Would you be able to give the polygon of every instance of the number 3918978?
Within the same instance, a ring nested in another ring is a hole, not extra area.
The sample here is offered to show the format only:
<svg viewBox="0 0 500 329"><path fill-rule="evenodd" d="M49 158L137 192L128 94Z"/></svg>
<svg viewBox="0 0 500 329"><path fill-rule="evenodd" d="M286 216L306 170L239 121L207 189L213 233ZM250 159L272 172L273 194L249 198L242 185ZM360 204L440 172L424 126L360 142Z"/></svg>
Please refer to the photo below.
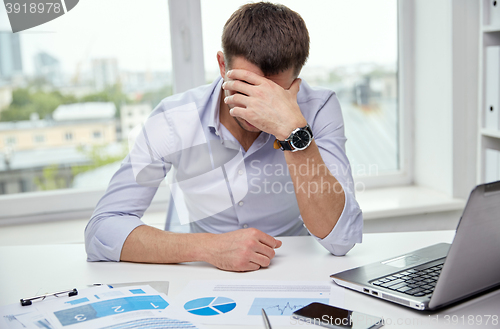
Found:
<svg viewBox="0 0 500 329"><path fill-rule="evenodd" d="M33 14L40 13L54 13L59 14L62 10L61 3L50 3L24 3L23 4L17 3L5 3L6 10L8 14L15 13L29 13Z"/></svg>

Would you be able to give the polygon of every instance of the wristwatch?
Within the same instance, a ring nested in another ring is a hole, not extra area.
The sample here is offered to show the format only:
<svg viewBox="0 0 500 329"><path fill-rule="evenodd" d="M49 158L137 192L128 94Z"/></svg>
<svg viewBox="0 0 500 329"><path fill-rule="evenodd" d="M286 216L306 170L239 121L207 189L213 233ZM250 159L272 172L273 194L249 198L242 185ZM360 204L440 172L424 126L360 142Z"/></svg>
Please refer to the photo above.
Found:
<svg viewBox="0 0 500 329"><path fill-rule="evenodd" d="M306 149L311 143L313 139L313 133L308 123L306 126L297 128L298 129L293 130L289 137L284 140L285 141L280 141L276 139L274 146L276 149L280 149L284 151L291 151L293 152Z"/></svg>

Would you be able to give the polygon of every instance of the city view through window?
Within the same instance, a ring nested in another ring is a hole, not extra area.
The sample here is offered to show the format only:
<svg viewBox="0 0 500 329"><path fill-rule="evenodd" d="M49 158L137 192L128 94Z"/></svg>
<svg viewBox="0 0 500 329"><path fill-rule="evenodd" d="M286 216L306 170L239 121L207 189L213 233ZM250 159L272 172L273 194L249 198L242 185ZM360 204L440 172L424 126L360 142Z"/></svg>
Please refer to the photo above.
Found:
<svg viewBox="0 0 500 329"><path fill-rule="evenodd" d="M114 0L86 0L58 19L22 32L12 33L4 7L0 7L0 195L70 188L105 188L128 151L127 139L132 129L144 121L160 100L173 93L168 0L148 0L138 6L136 1ZM347 151L355 176L374 175L397 171L399 167L397 53L397 4L395 0L319 1L280 1L303 16L311 36L311 49L309 61L301 72L301 78L311 85L329 88L336 92L342 107L347 139ZM206 82L211 82L217 75L216 53L220 48L220 33L227 18L244 1L201 0Z"/></svg>

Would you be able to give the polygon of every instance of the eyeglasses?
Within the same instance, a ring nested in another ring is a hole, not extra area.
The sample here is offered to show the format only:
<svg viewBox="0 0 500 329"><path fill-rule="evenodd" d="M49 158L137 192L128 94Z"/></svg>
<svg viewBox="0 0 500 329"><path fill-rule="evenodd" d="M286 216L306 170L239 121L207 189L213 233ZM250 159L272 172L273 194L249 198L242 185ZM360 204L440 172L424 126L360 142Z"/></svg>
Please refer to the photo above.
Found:
<svg viewBox="0 0 500 329"><path fill-rule="evenodd" d="M37 296L24 299L20 299L21 306L25 306L32 305L32 301L38 300L41 299L42 301L47 297L51 296L60 297L60 295L68 294L68 298L69 297L78 295L78 291L75 287L74 289L63 291L52 293Z"/></svg>

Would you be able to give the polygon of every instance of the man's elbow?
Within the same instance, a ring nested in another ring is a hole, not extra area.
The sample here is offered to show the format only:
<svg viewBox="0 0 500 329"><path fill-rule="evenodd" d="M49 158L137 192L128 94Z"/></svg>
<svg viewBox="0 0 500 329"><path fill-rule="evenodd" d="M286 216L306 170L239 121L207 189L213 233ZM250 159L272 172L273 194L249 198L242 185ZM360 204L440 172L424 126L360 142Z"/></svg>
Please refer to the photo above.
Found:
<svg viewBox="0 0 500 329"><path fill-rule="evenodd" d="M337 256L345 256L355 245L355 243L347 245L330 245L327 249L332 255Z"/></svg>
<svg viewBox="0 0 500 329"><path fill-rule="evenodd" d="M104 261L120 261L115 256L116 252L115 252L113 247L108 245L103 241L99 240L98 232L101 225L96 221L91 220L86 227L84 233L85 248L87 255L87 261L91 262Z"/></svg>

